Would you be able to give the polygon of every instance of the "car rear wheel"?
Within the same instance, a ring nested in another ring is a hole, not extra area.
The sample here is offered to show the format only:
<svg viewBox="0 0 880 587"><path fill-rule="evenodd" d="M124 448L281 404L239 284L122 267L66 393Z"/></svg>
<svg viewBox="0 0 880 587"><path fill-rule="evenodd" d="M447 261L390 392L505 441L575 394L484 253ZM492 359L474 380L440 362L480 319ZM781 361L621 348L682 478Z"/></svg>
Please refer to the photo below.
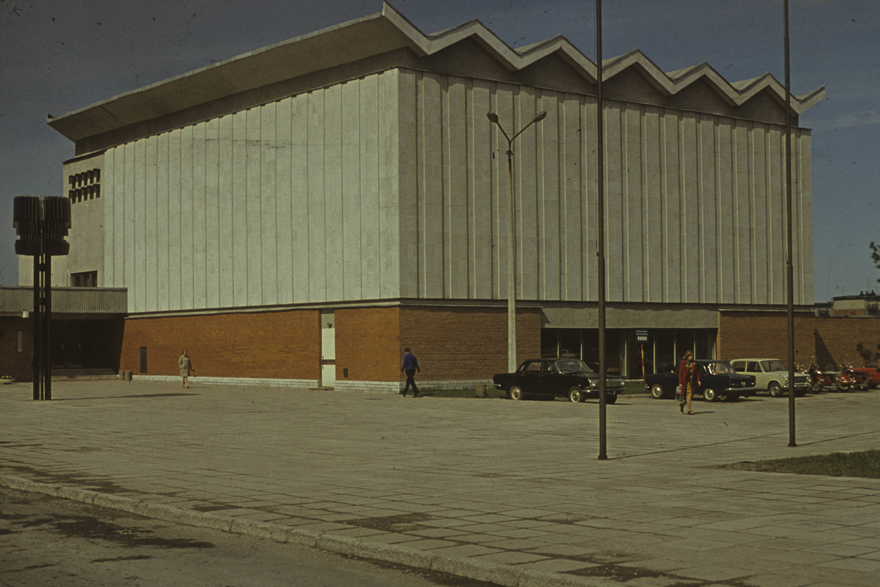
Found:
<svg viewBox="0 0 880 587"><path fill-rule="evenodd" d="M568 392L568 399L573 403L578 403L583 402L585 398L583 393L580 388L575 386L570 388Z"/></svg>
<svg viewBox="0 0 880 587"><path fill-rule="evenodd" d="M773 397L782 397L783 393L782 389L779 383L774 381L775 382L771 382L768 388L769 394Z"/></svg>
<svg viewBox="0 0 880 587"><path fill-rule="evenodd" d="M662 386L659 384L654 384L650 390L650 394L652 398L657 399L662 399L664 394Z"/></svg>
<svg viewBox="0 0 880 587"><path fill-rule="evenodd" d="M709 402L713 402L718 401L719 397L716 391L710 388L706 388L703 393L704 400Z"/></svg>
<svg viewBox="0 0 880 587"><path fill-rule="evenodd" d="M514 385L510 387L508 391L508 395L509 399L518 401L523 399L524 395L520 387Z"/></svg>

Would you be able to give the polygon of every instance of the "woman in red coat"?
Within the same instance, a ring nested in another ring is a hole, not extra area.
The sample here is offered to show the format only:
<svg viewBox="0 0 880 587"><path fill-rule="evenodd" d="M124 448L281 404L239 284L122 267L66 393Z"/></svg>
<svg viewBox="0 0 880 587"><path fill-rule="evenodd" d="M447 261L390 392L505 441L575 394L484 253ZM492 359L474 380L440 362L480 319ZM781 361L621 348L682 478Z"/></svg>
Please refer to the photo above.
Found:
<svg viewBox="0 0 880 587"><path fill-rule="evenodd" d="M687 405L689 415L693 415L691 403L693 395L700 384L698 366L693 359L693 355L691 351L686 351L679 366L678 373L679 384L681 387L683 395L685 399L680 404L680 411L684 413L684 406Z"/></svg>

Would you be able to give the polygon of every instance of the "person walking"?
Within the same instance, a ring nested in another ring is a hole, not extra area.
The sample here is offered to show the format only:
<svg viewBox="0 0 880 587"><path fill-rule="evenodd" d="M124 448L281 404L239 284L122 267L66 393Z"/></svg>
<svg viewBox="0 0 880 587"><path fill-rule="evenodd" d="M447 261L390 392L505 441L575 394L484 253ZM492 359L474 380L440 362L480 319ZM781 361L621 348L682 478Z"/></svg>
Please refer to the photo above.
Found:
<svg viewBox="0 0 880 587"><path fill-rule="evenodd" d="M401 373L405 372L407 377L405 388L400 393L405 397L408 390L412 387L413 391L413 397L418 397L419 391L417 386L414 380L414 376L417 371L420 375L420 370L416 356L412 353L410 348L408 346L405 351Z"/></svg>
<svg viewBox="0 0 880 587"><path fill-rule="evenodd" d="M195 370L193 366L187 350L183 350L178 362L179 362L180 374L183 380L182 388L189 388L188 379L191 372L194 377L195 375Z"/></svg>
<svg viewBox="0 0 880 587"><path fill-rule="evenodd" d="M700 384L698 366L693 359L693 353L689 350L684 354L678 370L678 378L682 391L683 399L680 403L680 411L684 414L684 407L687 406L688 410L688 415L693 415L692 404L692 398L694 393Z"/></svg>

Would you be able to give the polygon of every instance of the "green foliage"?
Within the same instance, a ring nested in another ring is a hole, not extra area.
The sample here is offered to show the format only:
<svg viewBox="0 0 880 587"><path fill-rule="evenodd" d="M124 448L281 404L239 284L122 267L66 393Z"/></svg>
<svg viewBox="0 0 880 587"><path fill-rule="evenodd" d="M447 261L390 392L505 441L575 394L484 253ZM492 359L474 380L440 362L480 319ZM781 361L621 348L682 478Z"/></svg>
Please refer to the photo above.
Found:
<svg viewBox="0 0 880 587"><path fill-rule="evenodd" d="M857 345L857 351L866 363L880 359L880 344L877 345L877 351L873 352L865 347L861 341ZM869 245L872 251L871 257L878 269L880 269L880 246L873 241Z"/></svg>
<svg viewBox="0 0 880 587"><path fill-rule="evenodd" d="M866 363L880 359L880 344L877 345L877 351L873 352L865 347L861 341L857 345L857 351Z"/></svg>
<svg viewBox="0 0 880 587"><path fill-rule="evenodd" d="M871 257L878 269L880 269L880 246L871 241L870 246L872 253ZM880 278L876 281L880 282Z"/></svg>

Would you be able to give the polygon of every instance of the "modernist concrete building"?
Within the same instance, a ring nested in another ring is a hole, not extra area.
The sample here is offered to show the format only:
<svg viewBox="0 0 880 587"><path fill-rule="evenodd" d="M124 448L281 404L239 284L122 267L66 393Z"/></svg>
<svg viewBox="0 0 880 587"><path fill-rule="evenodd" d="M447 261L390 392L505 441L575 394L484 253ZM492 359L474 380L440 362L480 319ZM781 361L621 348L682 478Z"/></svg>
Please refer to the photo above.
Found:
<svg viewBox="0 0 880 587"><path fill-rule="evenodd" d="M380 13L306 35L117 96L48 121L75 144L75 157L64 164L64 191L74 200L70 255L54 262L56 284L126 289L128 304L120 367L148 377L174 376L179 352L188 347L201 377L254 378L271 384L397 389L402 348L411 345L423 364L423 381L461 385L506 369L507 142L485 114L495 111L506 129L519 129L544 110L548 116L517 139L515 146L515 226L519 356L560 355L596 360L597 296L596 65L563 37L514 50L476 20L432 36L424 34L386 3ZM724 355L725 325L741 316L775 316L785 301L785 92L771 75L731 83L706 64L664 73L638 49L604 63L608 335L611 369L633 377L642 375L635 329L648 330L647 369L662 369L689 347L700 356ZM798 126L798 117L825 96L821 89L792 99L795 297L798 312L810 315L813 302L810 131ZM20 284L30 284L30 267L22 262Z"/></svg>

